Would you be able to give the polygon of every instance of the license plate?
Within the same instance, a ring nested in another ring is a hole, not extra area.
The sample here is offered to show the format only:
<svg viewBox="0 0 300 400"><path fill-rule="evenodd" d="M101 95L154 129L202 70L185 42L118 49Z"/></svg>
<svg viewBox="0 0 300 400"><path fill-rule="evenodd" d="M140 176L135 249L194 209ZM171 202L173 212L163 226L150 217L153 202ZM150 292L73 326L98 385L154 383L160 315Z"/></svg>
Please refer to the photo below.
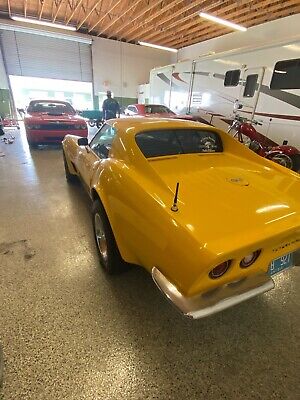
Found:
<svg viewBox="0 0 300 400"><path fill-rule="evenodd" d="M273 260L269 266L268 274L270 275L274 275L288 268L293 266L293 253L291 253Z"/></svg>

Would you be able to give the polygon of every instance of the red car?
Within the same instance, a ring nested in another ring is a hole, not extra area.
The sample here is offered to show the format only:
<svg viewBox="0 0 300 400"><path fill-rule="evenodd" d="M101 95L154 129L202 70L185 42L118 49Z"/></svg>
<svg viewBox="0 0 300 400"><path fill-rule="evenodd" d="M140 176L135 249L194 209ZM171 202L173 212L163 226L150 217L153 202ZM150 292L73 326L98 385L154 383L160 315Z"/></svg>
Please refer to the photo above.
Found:
<svg viewBox="0 0 300 400"><path fill-rule="evenodd" d="M167 107L163 105L153 104L133 104L128 106L124 111L125 115L130 116L156 117L181 119L197 121L202 122L207 124L207 122L201 118L186 114L179 115L175 113Z"/></svg>
<svg viewBox="0 0 300 400"><path fill-rule="evenodd" d="M85 120L77 114L73 107L68 102L56 100L32 100L29 105L24 120L25 127L28 143L30 147L35 147L39 144L60 143L67 134L71 134L83 137L88 137L88 128Z"/></svg>

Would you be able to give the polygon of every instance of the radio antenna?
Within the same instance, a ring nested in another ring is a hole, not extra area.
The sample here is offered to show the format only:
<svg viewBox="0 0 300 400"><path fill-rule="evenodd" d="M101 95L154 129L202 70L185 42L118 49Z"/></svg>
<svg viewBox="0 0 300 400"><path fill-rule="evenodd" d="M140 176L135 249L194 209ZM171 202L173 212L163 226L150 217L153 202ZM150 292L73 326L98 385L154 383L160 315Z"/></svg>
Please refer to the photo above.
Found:
<svg viewBox="0 0 300 400"><path fill-rule="evenodd" d="M173 204L171 208L171 209L173 212L177 212L178 210L177 201L178 203L178 196L179 186L179 182L177 182L176 187L174 199Z"/></svg>

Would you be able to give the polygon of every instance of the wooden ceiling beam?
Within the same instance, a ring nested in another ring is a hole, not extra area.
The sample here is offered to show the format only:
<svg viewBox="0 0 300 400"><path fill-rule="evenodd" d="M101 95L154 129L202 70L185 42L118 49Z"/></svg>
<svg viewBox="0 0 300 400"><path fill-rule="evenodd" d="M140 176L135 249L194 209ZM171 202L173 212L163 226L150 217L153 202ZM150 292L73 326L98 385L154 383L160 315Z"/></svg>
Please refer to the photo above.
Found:
<svg viewBox="0 0 300 400"><path fill-rule="evenodd" d="M79 30L82 26L88 19L90 16L94 11L102 2L104 0L100 0L96 1L94 5L91 9L79 23L77 26L77 30Z"/></svg>
<svg viewBox="0 0 300 400"><path fill-rule="evenodd" d="M39 21L41 18L43 13L45 2L47 0L39 0L40 8L39 14L38 17Z"/></svg>
<svg viewBox="0 0 300 400"><path fill-rule="evenodd" d="M101 22L116 8L122 1L123 0L118 0L104 15L104 16L101 17L88 31L89 33L93 31L94 30L96 26L98 26L100 22Z"/></svg>
<svg viewBox="0 0 300 400"><path fill-rule="evenodd" d="M215 24L207 28L196 31L196 28L189 31L194 35L186 37L181 40L176 40L176 44L174 40L166 42L165 43L169 45L174 44L177 48L178 46L182 47L187 46L189 42L195 38L196 34L198 38L201 37L209 38L209 35L214 35L214 37L219 35L214 34L220 32L220 36L230 32L225 28L216 28ZM275 12L279 9L277 8L282 5L282 1L278 0L274 4L273 2L272 6L267 9L263 12L254 12L254 16L256 17L253 21L260 23L265 19L265 15L270 15L270 12ZM237 23L250 23L248 14L247 13L237 19ZM265 0L265 4L268 2ZM290 7L290 5L287 6Z"/></svg>
<svg viewBox="0 0 300 400"><path fill-rule="evenodd" d="M219 26L221 30L221 26L205 20L201 20L197 13L196 18L189 22L184 24L181 24L175 31L168 28L168 34L166 31L155 37L155 41L162 41L162 43L168 43L174 40L174 33L177 40L181 31L184 35L188 31L189 35L194 32L199 32L199 30L213 29L215 26ZM234 17L239 17L243 14L247 14L249 17L249 10L246 8L236 8L232 3L226 7L220 9L221 13L216 14L220 17L226 18L232 21ZM269 4L269 0L254 0L258 3L255 4L256 7L263 7ZM169 26L173 28L174 23ZM253 1L251 6L255 7L254 6ZM233 22L237 22L236 18ZM274 0L278 2L281 0ZM205 9L209 12L210 10Z"/></svg>
<svg viewBox="0 0 300 400"><path fill-rule="evenodd" d="M198 6L204 2L204 0L200 0L198 1L190 2L190 4L189 4L183 8L172 14L167 16L161 20L159 21L158 25L155 26L155 29L153 29L153 24L151 27L151 25L143 29L139 32L135 33L135 37L139 36L140 39L145 40L144 34L149 34L150 38L151 36L152 35L156 35L162 33L155 30L160 26L165 24L172 19L176 19L178 16L182 15L186 12ZM190 16L186 17L190 19Z"/></svg>
<svg viewBox="0 0 300 400"><path fill-rule="evenodd" d="M238 10L228 15L228 19L232 20L232 17L240 12L239 17L234 22L238 23L242 23L250 25L250 26L257 25L257 20L262 14L268 14L273 11L276 12L279 6L282 10L282 2L279 0L274 1L271 6L269 0L260 1L253 6L252 14L253 18L249 21L249 14L247 10L242 10L243 14L241 16L241 10ZM189 36L192 32L195 36L196 33L199 37L199 33L205 31L204 34L209 32L216 31L215 27L218 25L210 25L211 26L206 25L206 27L199 30L199 26L195 26L195 27L189 30ZM171 45L174 43L177 47L178 43L183 43L186 38L184 38L179 42L178 37L175 39L165 40L161 41L166 45ZM296 0L285 2L284 7L289 7L294 4L298 4L300 3ZM225 27L225 33L222 34L230 33L229 32ZM186 28L181 28L182 31L186 31ZM256 23L252 24L252 22L253 21ZM221 25L219 29L221 31ZM260 9L264 9L262 10L258 11ZM177 34L180 32L178 30ZM169 35L171 39L171 35Z"/></svg>
<svg viewBox="0 0 300 400"><path fill-rule="evenodd" d="M60 0L57 6L56 11L52 20L52 22L55 22L56 19L60 10L62 5L63 5L63 0Z"/></svg>
<svg viewBox="0 0 300 400"><path fill-rule="evenodd" d="M129 20L128 22L124 24L112 34L108 36L108 38L115 37L121 37L124 35L120 35L121 32L135 21L140 18L144 15L149 11L159 5L164 0L156 0L153 4L151 1L148 6L141 10L141 12L137 14L134 18ZM126 35L123 36L126 38Z"/></svg>
<svg viewBox="0 0 300 400"><path fill-rule="evenodd" d="M283 10L290 11L290 13L296 13L300 12L300 3L296 0L286 1L284 6L281 1L274 3L262 12L259 13L257 12L253 15L257 18L253 18L252 21L249 21L249 15L247 14L240 18L239 17L238 23L243 23L248 22L249 25L258 25L262 23L266 20L268 16L272 18L271 20L278 18L282 15ZM219 29L211 30L211 27L210 30L200 31L200 35L195 32L193 35L178 41L167 42L167 44L172 44L178 48L182 48L201 41L207 40L213 37L219 36L219 31L223 35L229 32L228 30L223 28ZM280 11L277 10L280 6Z"/></svg>
<svg viewBox="0 0 300 400"><path fill-rule="evenodd" d="M73 17L75 13L81 5L83 1L84 0L79 0L76 5L72 12L68 18L66 22L66 24L70 24L69 23Z"/></svg>
<svg viewBox="0 0 300 400"><path fill-rule="evenodd" d="M144 20L143 23L138 26L134 26L126 32L126 38L128 39L137 37L137 34L133 34L133 32L137 31L146 24L150 22L151 22L151 26L144 29L141 31L153 31L153 20L157 18L162 14L168 11L179 4L184 0L176 0L161 8L161 9L157 11L152 15ZM167 19L171 16L168 15L167 17L159 22L159 25L163 24L165 19ZM184 11L180 10L180 14ZM192 6L187 6L190 7Z"/></svg>
<svg viewBox="0 0 300 400"><path fill-rule="evenodd" d="M24 16L26 19L27 15L27 0L24 0Z"/></svg>
<svg viewBox="0 0 300 400"><path fill-rule="evenodd" d="M199 12L199 8L193 13L171 23L167 27L163 32L154 32L148 35L142 39L145 40L160 40L161 37L166 38L166 32L169 31L168 36L174 37L174 32L176 35L178 31L171 28L177 27L181 25L181 29L179 31L184 29L185 30L192 26L196 24L196 18L200 21ZM232 4L232 0L229 5L227 0L225 3L228 6L224 6L224 1L221 2L222 6L221 10L226 12L234 8L236 8L236 4ZM216 4L203 5L204 11L211 11L215 10L215 8L219 9L220 2ZM186 24L183 23L186 21L191 21Z"/></svg>
<svg viewBox="0 0 300 400"><path fill-rule="evenodd" d="M11 7L10 0L7 0L7 6L9 17L11 17Z"/></svg>
<svg viewBox="0 0 300 400"><path fill-rule="evenodd" d="M112 26L117 22L121 20L121 18L125 15L135 7L143 0L138 0L132 4L129 8L125 7L125 11L109 24L104 27L99 33L97 36L100 36L102 34L108 29Z"/></svg>

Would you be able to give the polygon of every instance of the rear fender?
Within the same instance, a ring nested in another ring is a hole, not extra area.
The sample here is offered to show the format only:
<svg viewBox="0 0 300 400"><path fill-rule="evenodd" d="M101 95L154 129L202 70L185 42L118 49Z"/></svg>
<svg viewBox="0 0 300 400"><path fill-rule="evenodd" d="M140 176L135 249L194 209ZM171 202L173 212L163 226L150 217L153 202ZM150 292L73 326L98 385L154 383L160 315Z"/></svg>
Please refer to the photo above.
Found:
<svg viewBox="0 0 300 400"><path fill-rule="evenodd" d="M112 196L110 191L108 194L107 188L110 186L111 182L103 164L109 160L103 160L103 162L99 165L92 178L90 192L90 196L93 201L99 200L102 205L104 209L111 226L119 251L124 261L128 263L137 264L137 261L135 256L130 250L124 241L119 231L118 227L118 223L116 220L115 214L113 211L110 198L111 200Z"/></svg>
<svg viewBox="0 0 300 400"><path fill-rule="evenodd" d="M300 151L296 148L292 146L285 145L281 145L272 148L272 153L273 151L278 152L280 152L289 156L300 154Z"/></svg>

